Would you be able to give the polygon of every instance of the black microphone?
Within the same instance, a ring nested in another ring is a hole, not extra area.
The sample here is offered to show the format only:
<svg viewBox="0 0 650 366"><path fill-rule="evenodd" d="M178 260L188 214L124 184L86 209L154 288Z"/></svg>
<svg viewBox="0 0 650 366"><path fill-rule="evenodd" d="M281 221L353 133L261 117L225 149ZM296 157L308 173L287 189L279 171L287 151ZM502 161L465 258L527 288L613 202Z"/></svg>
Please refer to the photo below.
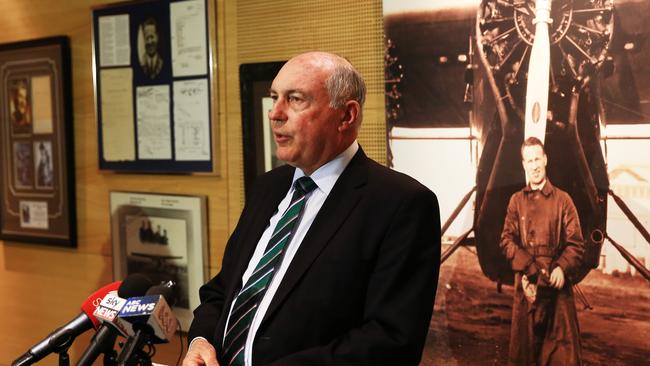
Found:
<svg viewBox="0 0 650 366"><path fill-rule="evenodd" d="M94 327L99 327L99 322L92 314L96 307L106 294L119 288L121 281L117 281L101 288L88 297L81 307L82 312L76 317L66 324L52 332L45 338L31 348L24 354L12 362L12 366L25 366L34 364L53 352L59 353L67 350L77 336L82 333Z"/></svg>
<svg viewBox="0 0 650 366"><path fill-rule="evenodd" d="M118 366L134 366L140 364L150 365L149 355L142 351L145 345L168 342L173 336L178 326L178 322L171 309L176 300L172 287L176 284L170 281L165 284L150 288L145 296L129 298L119 314L120 318L130 322L133 326L134 335L128 338L117 360Z"/></svg>
<svg viewBox="0 0 650 366"><path fill-rule="evenodd" d="M101 325L77 363L77 366L86 366L91 365L98 358L101 353L105 353L104 360L104 364L108 364L115 363L116 354L113 348L117 338L120 334L125 336L132 335L132 331L121 324L117 315L126 302L126 298L143 295L152 286L152 282L144 275L135 273L129 276L123 281L117 292L117 295L110 293L106 295L102 301L97 307L93 315L103 323Z"/></svg>

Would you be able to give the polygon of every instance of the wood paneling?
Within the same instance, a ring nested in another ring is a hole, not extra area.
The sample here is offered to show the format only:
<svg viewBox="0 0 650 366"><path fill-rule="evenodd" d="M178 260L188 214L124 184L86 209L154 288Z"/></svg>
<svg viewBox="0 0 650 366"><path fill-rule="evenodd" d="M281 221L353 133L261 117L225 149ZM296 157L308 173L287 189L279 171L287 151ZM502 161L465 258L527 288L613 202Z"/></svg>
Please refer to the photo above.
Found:
<svg viewBox="0 0 650 366"><path fill-rule="evenodd" d="M112 281L112 267L108 191L123 190L208 195L209 213L210 275L218 271L227 237L234 227L243 206L243 169L238 64L286 59L297 53L312 50L332 51L344 55L357 65L368 82L369 92L360 142L368 154L381 162L385 162L385 151L381 1L318 1L216 0L212 2L217 31L213 45L218 45L216 85L218 90L213 99L217 112L219 176L183 176L100 173L97 161L97 130L94 111L91 59L91 6L109 2L102 0L1 0L0 43L67 34L71 39L72 54L74 122L79 245L75 250L20 243L0 243L0 365L8 365L37 341L78 314L80 304L96 289ZM175 365L180 345L177 339L172 344L159 346L155 362ZM92 331L77 339L70 351L72 362L76 361L87 345ZM53 355L43 360L42 365L57 365L57 357Z"/></svg>

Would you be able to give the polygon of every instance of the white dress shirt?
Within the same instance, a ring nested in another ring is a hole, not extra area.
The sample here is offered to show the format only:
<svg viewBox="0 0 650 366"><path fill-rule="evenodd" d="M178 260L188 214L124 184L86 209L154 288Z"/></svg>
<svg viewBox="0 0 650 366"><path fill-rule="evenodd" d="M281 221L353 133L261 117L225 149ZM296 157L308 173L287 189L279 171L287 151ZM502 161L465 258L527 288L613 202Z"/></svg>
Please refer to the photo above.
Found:
<svg viewBox="0 0 650 366"><path fill-rule="evenodd" d="M290 241L285 248L284 257L265 293L259 305L252 321L245 345L245 366L252 366L252 351L253 343L256 333L281 282L302 242L315 218L336 182L359 148L359 144L355 141L344 151L335 158L313 172L310 176L318 187L308 195L301 218ZM288 207L294 191L293 184L296 180L305 175L302 170L296 169L293 178L291 187L277 208L268 225L257 244L256 248L242 277L242 282L244 285L255 269L263 255L274 228ZM229 316L232 311L234 300L230 307ZM228 323L224 329L228 329Z"/></svg>

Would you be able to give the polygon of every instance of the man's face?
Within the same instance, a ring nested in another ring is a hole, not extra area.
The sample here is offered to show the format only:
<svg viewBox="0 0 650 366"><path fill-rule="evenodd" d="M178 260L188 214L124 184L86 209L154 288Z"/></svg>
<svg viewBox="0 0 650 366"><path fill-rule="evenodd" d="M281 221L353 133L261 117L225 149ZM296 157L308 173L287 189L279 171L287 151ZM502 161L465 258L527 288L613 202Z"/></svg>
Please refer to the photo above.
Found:
<svg viewBox="0 0 650 366"><path fill-rule="evenodd" d="M27 97L27 90L24 86L19 86L16 91L16 96L15 101L16 107L18 111L21 115L24 115L27 111L28 98Z"/></svg>
<svg viewBox="0 0 650 366"><path fill-rule="evenodd" d="M158 35L157 30L155 25L149 24L145 25L143 30L145 41L145 45L146 51L149 56L153 56L157 53L158 41Z"/></svg>
<svg viewBox="0 0 650 366"><path fill-rule="evenodd" d="M333 157L332 153L342 137L338 130L339 123L344 113L341 109L335 109L329 106L330 100L325 84L330 71L324 71L323 67L318 67L306 60L298 58L289 61L281 70L273 81L270 94L275 103L269 113L269 117L277 148L276 154L279 159L303 170L306 174L310 174Z"/></svg>
<svg viewBox="0 0 650 366"><path fill-rule="evenodd" d="M543 151L542 147L538 145L534 145L530 146L525 146L522 151L522 163L528 179L531 184L537 185L542 183L546 177L546 172L547 158Z"/></svg>

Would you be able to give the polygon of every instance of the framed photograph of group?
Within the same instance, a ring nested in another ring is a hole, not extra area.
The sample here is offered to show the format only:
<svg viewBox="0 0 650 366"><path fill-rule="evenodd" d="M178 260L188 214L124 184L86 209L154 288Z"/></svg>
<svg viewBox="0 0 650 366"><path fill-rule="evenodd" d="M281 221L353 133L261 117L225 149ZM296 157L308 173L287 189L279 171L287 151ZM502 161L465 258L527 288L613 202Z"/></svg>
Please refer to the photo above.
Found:
<svg viewBox="0 0 650 366"><path fill-rule="evenodd" d="M173 308L183 331L188 331L192 317L192 310L199 305L198 289L207 279L207 198L203 196L193 196L123 192L110 192L111 219L114 266L114 278L122 279L131 274L138 273L145 275L157 284L161 282L172 281L176 283L175 289L176 303Z"/></svg>
<svg viewBox="0 0 650 366"><path fill-rule="evenodd" d="M92 15L93 33L93 62L96 112L98 128L99 164L101 170L160 173L197 173L212 174L217 172L214 143L218 129L212 126L214 110L212 103L214 93L213 82L214 52L208 40L215 39L214 22L211 17L212 3L205 0L153 0L125 2L100 6L93 9Z"/></svg>
<svg viewBox="0 0 650 366"><path fill-rule="evenodd" d="M76 247L76 223L73 145L72 109L69 42L67 37L53 37L0 45L0 110L2 123L0 127L0 189L2 196L0 200L0 239L7 240L43 243L60 246Z"/></svg>

